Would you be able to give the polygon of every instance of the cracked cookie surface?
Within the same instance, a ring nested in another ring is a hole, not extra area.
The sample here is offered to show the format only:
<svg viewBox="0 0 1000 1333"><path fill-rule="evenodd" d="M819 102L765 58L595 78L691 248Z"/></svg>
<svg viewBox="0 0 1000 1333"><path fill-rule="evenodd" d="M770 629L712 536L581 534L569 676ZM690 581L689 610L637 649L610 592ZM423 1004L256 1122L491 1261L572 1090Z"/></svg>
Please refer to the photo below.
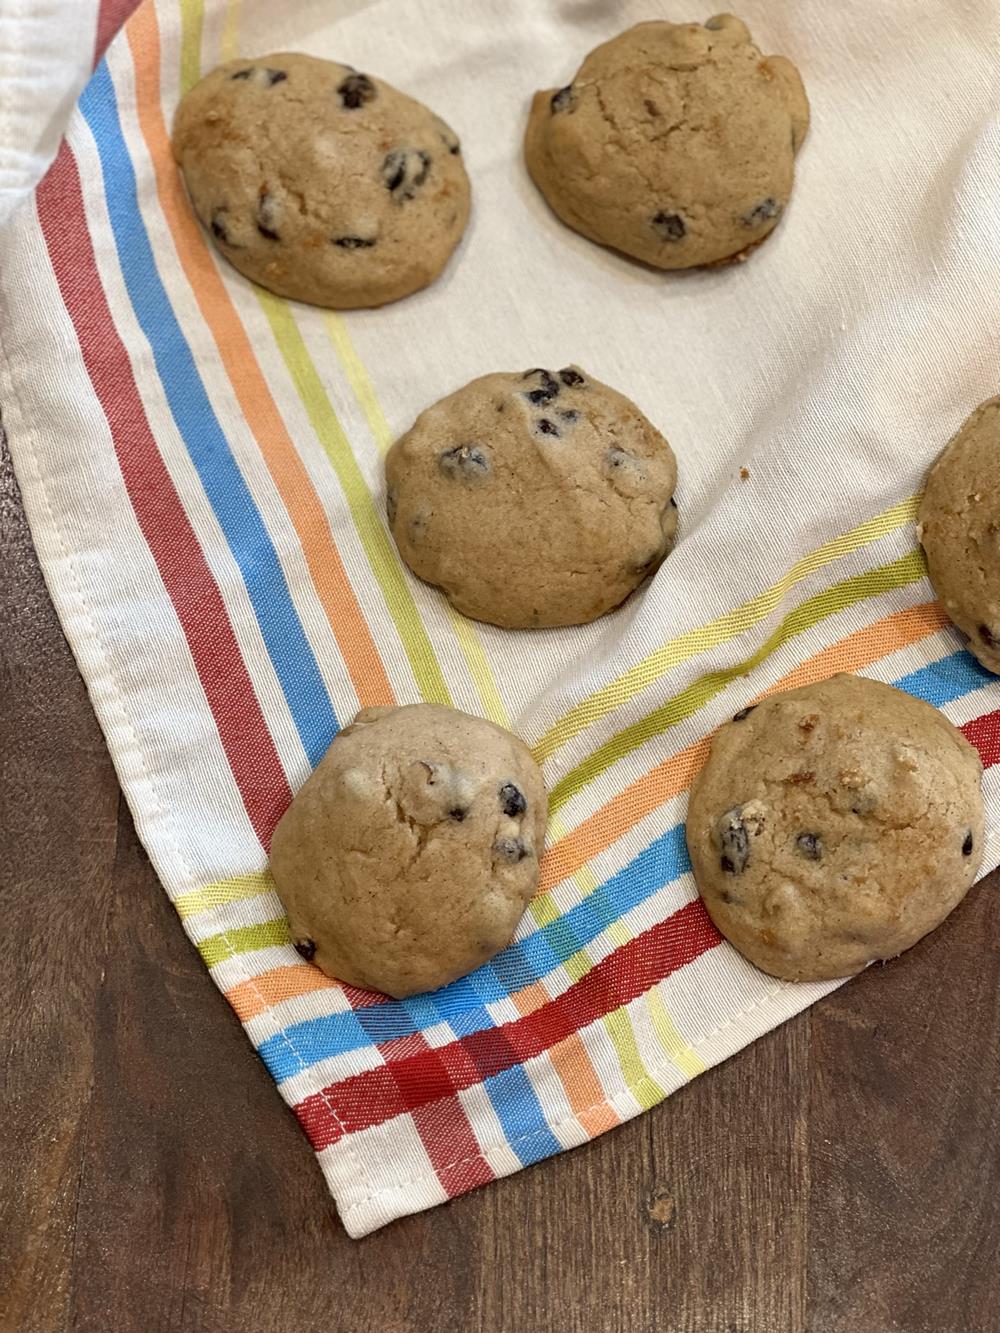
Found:
<svg viewBox="0 0 1000 1333"><path fill-rule="evenodd" d="M963 897L975 878L983 853L984 820L980 756L943 714L924 702L873 680L842 675L763 700L724 726L715 737L709 760L691 788L686 840L700 894L716 927L741 953L767 973L789 980L826 980L856 973L873 960L895 957L939 925Z"/></svg>
<svg viewBox="0 0 1000 1333"><path fill-rule="evenodd" d="M281 295L333 308L377 306L406 296L436 279L463 234L469 211L469 184L455 133L425 106L375 78L344 65L295 53L279 53L223 64L192 88L180 102L174 124L173 147L195 211L220 251L244 276Z"/></svg>
<svg viewBox="0 0 1000 1333"><path fill-rule="evenodd" d="M445 707L423 704L363 710L337 737L278 825L271 848L271 869L298 951L339 981L399 998L434 989L476 968L506 945L537 887L548 803L541 773L526 746L518 738L487 721Z"/></svg>
<svg viewBox="0 0 1000 1333"><path fill-rule="evenodd" d="M773 232L788 204L793 186L794 160L809 127L809 104L799 75L792 63L782 56L763 57L740 19L722 14L702 25L653 21L637 25L591 51L569 86L535 94L525 138L526 162L531 176L558 217L583 235L661 269L682 269L742 258Z"/></svg>
<svg viewBox="0 0 1000 1333"><path fill-rule="evenodd" d="M918 534L927 555L929 573L936 592L951 619L969 638L969 649L989 671L1000 674L1000 396L981 404L938 458L930 472L919 515Z"/></svg>
<svg viewBox="0 0 1000 1333"><path fill-rule="evenodd" d="M629 399L572 365L558 370L538 369L480 377L426 410L386 456L387 506L391 530L404 560L418 577L441 588L456 609L473 618L512 629L586 623L619 605L663 560L674 545L678 511L672 499L677 466L670 445Z"/></svg>

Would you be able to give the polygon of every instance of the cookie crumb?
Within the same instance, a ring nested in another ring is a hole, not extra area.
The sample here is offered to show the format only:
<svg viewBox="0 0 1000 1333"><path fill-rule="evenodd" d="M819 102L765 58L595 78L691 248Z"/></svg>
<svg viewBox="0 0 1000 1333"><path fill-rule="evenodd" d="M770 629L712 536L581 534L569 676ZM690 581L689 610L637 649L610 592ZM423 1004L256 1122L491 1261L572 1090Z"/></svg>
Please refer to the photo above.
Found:
<svg viewBox="0 0 1000 1333"><path fill-rule="evenodd" d="M750 476L750 470L744 466L740 468L739 475L741 480L745 481L749 480Z"/></svg>

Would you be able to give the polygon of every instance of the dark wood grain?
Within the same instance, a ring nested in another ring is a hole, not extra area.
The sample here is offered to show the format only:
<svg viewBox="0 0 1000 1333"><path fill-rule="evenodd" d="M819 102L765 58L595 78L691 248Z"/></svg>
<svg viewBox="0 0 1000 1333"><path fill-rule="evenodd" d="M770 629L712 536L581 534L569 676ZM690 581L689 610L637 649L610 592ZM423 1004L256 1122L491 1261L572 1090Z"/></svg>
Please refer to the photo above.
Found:
<svg viewBox="0 0 1000 1333"><path fill-rule="evenodd" d="M78 674L45 594L5 455L0 466L0 740L0 1044L4 1060L0 1172L0 1329L25 1333L614 1333L985 1333L1000 1329L1000 971L994 879L977 889L943 929L898 963L872 971L637 1120L585 1147L356 1243L345 1238L308 1146L177 923L137 841Z"/></svg>

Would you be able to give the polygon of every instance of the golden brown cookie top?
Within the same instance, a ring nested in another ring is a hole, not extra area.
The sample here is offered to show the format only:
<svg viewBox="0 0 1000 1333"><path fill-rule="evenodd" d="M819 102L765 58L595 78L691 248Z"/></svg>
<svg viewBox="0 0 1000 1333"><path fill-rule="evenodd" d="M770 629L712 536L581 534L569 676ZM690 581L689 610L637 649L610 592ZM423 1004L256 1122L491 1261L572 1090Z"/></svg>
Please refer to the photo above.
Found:
<svg viewBox="0 0 1000 1333"><path fill-rule="evenodd" d="M404 560L420 578L441 588L458 610L477 619L512 628L586 623L621 603L662 561L674 544L678 512L672 501L677 465L668 443L630 400L573 365L557 370L539 369L482 376L426 410L391 450L386 461L388 513L393 534Z"/></svg>
<svg viewBox="0 0 1000 1333"><path fill-rule="evenodd" d="M271 849L271 868L298 950L339 981L401 997L436 988L474 969L506 945L537 886L548 804L541 772L520 739L487 721L445 707L425 704L364 710L335 740L278 825Z"/></svg>
<svg viewBox="0 0 1000 1333"><path fill-rule="evenodd" d="M979 755L942 714L924 702L878 682L842 674L823 682L774 696L739 714L716 735L708 762L692 788L687 828L688 845L698 886L713 921L736 948L765 971L790 980L834 978L856 972L873 959L895 957L940 923L971 886L982 857L984 820Z"/></svg>
<svg viewBox="0 0 1000 1333"><path fill-rule="evenodd" d="M969 648L987 669L1000 674L1000 396L980 405L939 457L930 472L919 515L918 534L926 552L931 580L948 615L969 637Z"/></svg>
<svg viewBox="0 0 1000 1333"><path fill-rule="evenodd" d="M223 64L191 89L178 105L172 146L196 211L222 253L245 276L279 294L331 307L375 306L405 296L435 279L464 231L469 209L469 187L456 134L425 106L378 79L347 66L301 54L277 53Z"/></svg>
<svg viewBox="0 0 1000 1333"><path fill-rule="evenodd" d="M529 171L556 214L582 234L662 269L677 269L716 263L741 256L764 240L777 224L791 197L795 157L810 123L808 102L797 69L784 57L763 58L740 19L723 14L702 25L654 21L639 24L591 51L569 86L535 94L524 146Z"/></svg>

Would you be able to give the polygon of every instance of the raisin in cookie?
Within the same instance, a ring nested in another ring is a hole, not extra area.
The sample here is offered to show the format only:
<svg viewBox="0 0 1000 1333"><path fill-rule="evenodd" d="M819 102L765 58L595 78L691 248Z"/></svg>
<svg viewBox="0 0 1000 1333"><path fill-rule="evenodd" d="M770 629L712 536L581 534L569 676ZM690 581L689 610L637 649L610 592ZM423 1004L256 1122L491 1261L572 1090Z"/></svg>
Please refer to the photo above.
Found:
<svg viewBox="0 0 1000 1333"><path fill-rule="evenodd" d="M797 69L784 57L763 58L740 19L723 14L702 25L652 21L639 24L591 51L569 86L535 94L524 143L529 172L557 216L584 236L662 269L682 269L742 258L775 229L791 197L795 157L809 125L809 105Z"/></svg>
<svg viewBox="0 0 1000 1333"><path fill-rule="evenodd" d="M824 980L856 973L873 960L890 958L906 950L943 921L974 881L983 851L984 814L979 755L942 714L928 704L878 682L844 675L775 696L739 714L716 735L708 762L692 787L686 837L697 883L712 921L737 949L765 972L789 980Z"/></svg>
<svg viewBox="0 0 1000 1333"><path fill-rule="evenodd" d="M673 496L677 467L670 446L631 401L572 365L555 372L543 369L483 376L426 410L391 450L386 460L389 523L404 560L418 577L441 588L459 612L510 629L587 623L620 604L662 561L673 546L678 521Z"/></svg>
<svg viewBox="0 0 1000 1333"><path fill-rule="evenodd" d="M514 736L484 720L436 705L365 709L337 737L278 825L271 849L272 871L298 950L338 980L399 998L436 988L474 969L507 944L537 886L548 802L541 774L528 749Z"/></svg>
<svg viewBox="0 0 1000 1333"><path fill-rule="evenodd" d="M926 552L931 580L943 606L956 625L970 637L969 649L988 670L1000 674L1000 397L981 404L945 449L930 472L919 516L918 534Z"/></svg>
<svg viewBox="0 0 1000 1333"><path fill-rule="evenodd" d="M197 84L179 103L172 142L196 213L210 231L220 252L245 276L280 295L335 308L375 306L406 296L436 279L462 235L469 213L469 185L455 133L426 107L379 80L345 66L300 54L281 53L223 64Z"/></svg>

